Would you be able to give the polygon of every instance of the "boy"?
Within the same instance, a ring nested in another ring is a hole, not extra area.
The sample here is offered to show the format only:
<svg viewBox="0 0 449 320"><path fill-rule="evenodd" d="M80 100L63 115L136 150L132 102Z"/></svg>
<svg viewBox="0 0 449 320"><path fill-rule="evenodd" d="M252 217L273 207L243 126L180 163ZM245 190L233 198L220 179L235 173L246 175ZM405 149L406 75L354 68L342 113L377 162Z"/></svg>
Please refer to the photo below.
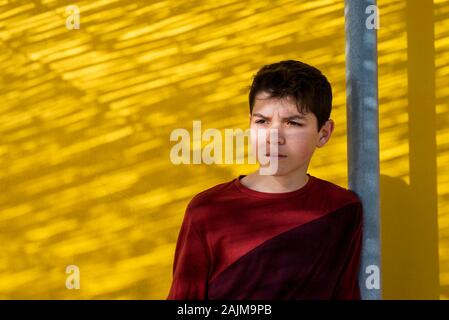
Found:
<svg viewBox="0 0 449 320"><path fill-rule="evenodd" d="M355 192L310 175L307 171L314 150L325 145L334 130L334 121L329 119L332 105L332 94L331 87L325 76L317 69L299 61L289 60L263 66L255 76L249 92L250 118L250 129L277 130L276 140L269 135L262 141L256 141L258 148L264 144L267 150L276 145L277 152L265 154L266 158L271 161L276 157L278 169L271 175L260 174L260 169L248 175L241 175L231 181L217 185L198 194L188 203L176 246L173 270L173 280L167 299L223 299L227 300L254 299L360 299L358 276L362 238L362 204Z"/></svg>

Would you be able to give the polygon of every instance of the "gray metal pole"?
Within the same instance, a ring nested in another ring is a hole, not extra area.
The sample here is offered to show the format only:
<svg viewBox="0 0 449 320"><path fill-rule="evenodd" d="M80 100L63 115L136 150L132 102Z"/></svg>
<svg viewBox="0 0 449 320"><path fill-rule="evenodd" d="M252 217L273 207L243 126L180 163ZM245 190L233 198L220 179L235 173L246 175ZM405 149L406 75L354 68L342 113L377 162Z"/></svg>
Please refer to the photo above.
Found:
<svg viewBox="0 0 449 320"><path fill-rule="evenodd" d="M362 256L359 277L362 299L376 300L381 298L381 274L380 246L379 179L379 144L378 103L377 52L377 26L373 27L373 12L377 15L376 0L345 0L346 59L347 118L348 150L348 173L349 179L348 188L356 192L362 201L364 210L363 241Z"/></svg>

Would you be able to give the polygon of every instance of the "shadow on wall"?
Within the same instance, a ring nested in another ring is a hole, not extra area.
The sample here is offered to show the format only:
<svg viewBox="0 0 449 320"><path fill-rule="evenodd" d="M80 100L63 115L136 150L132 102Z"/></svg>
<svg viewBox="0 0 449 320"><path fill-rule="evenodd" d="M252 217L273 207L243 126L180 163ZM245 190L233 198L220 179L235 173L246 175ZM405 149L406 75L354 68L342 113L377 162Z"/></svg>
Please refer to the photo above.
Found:
<svg viewBox="0 0 449 320"><path fill-rule="evenodd" d="M436 211L420 210L425 202L418 193L419 188L413 188L401 179L382 175L380 179L381 195L381 209L382 223L381 227L382 241L382 269L383 299L439 299L438 262L438 242L436 226Z"/></svg>
<svg viewBox="0 0 449 320"><path fill-rule="evenodd" d="M407 45L408 103L408 128L410 179L410 185L399 179L381 175L381 201L384 299L439 299L440 290L439 285L438 228L436 147L435 74L434 29L433 0L407 1L406 12L407 30Z"/></svg>
<svg viewBox="0 0 449 320"><path fill-rule="evenodd" d="M383 299L439 299L440 292L439 281L438 228L437 186L437 174L435 86L434 17L434 5L432 0L414 1L407 0L405 12L407 39L408 113L408 126L410 185L400 179L381 175L382 256L383 274Z"/></svg>

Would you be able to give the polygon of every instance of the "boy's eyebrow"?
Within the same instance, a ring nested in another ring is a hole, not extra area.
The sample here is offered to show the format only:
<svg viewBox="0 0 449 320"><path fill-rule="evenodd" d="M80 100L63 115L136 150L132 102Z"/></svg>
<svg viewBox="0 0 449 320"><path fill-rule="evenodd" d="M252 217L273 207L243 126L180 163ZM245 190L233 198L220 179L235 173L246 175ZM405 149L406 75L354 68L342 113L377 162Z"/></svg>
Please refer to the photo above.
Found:
<svg viewBox="0 0 449 320"><path fill-rule="evenodd" d="M306 116L300 115L296 115L292 116L283 118L284 119L290 120L297 119L306 119ZM270 119L270 118L263 115L259 113L253 113L253 116L257 116L265 119Z"/></svg>

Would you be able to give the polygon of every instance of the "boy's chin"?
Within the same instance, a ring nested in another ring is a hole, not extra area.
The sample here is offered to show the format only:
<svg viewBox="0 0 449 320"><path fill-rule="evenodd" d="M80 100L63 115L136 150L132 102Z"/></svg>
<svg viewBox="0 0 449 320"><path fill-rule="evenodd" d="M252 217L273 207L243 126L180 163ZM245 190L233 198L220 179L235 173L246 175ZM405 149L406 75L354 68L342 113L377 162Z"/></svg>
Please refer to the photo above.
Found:
<svg viewBox="0 0 449 320"><path fill-rule="evenodd" d="M276 168L271 168L267 165L268 166L260 166L259 169L259 174L264 175L279 176L283 176L287 175L292 171L290 169L284 166L280 166L280 165Z"/></svg>

